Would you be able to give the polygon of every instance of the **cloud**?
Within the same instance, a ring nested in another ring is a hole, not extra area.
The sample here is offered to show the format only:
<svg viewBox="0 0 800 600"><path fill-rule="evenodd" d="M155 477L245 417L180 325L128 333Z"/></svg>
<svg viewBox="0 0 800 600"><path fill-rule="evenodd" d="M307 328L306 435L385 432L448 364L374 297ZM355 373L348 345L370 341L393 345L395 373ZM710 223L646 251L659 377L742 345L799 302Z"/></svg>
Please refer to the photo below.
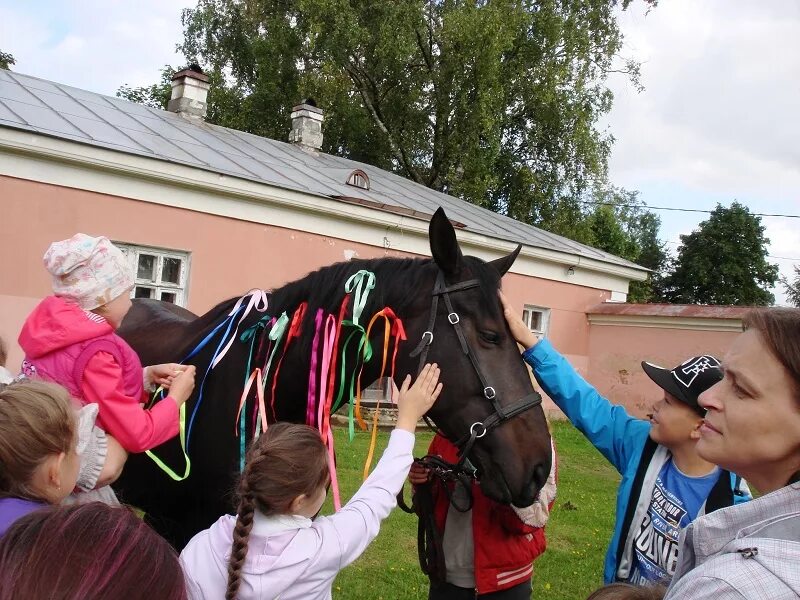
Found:
<svg viewBox="0 0 800 600"><path fill-rule="evenodd" d="M755 212L800 214L800 121L795 116L800 97L800 3L790 0L754 3L743 0L669 0L645 15L645 8L636 3L620 17L625 40L623 54L642 61L642 81L646 91L638 93L621 75L610 79L616 102L607 124L616 139L610 165L611 179L618 185L642 190L642 199L653 205L711 209L716 202L737 199ZM771 240L770 255L800 257L799 221L767 218L763 221ZM688 233L707 216L661 212L667 238L675 240L679 233ZM773 259L788 276L795 261ZM783 292L775 290L780 301Z"/></svg>
<svg viewBox="0 0 800 600"><path fill-rule="evenodd" d="M158 80L161 68L167 63L178 67L183 60L174 47L182 40L181 9L196 5L191 0L140 0L136 2L89 0L68 3L50 0L42 2L0 4L0 48L13 54L17 61L14 69L20 72L94 91L113 95L123 83L135 86L152 84Z"/></svg>

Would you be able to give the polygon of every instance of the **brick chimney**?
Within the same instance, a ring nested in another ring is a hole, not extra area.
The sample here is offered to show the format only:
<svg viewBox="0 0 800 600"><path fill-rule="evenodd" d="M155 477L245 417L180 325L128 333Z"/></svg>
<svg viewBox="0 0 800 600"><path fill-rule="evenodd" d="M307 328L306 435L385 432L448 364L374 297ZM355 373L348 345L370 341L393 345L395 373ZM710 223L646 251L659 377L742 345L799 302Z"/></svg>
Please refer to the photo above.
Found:
<svg viewBox="0 0 800 600"><path fill-rule="evenodd" d="M207 114L207 96L210 85L208 76L204 74L198 65L192 64L185 69L175 73L172 78L172 92L167 109L189 119L202 121Z"/></svg>
<svg viewBox="0 0 800 600"><path fill-rule="evenodd" d="M324 118L323 111L317 107L315 101L310 98L293 107L291 115L292 126L289 137L289 142L313 150L320 150L323 141L322 124Z"/></svg>

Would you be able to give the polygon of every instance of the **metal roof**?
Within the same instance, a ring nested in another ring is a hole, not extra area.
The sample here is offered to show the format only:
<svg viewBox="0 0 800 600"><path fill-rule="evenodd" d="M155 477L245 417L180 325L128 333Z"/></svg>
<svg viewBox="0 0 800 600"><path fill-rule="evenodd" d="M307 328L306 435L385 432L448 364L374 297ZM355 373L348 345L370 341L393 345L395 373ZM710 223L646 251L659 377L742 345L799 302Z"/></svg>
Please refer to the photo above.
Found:
<svg viewBox="0 0 800 600"><path fill-rule="evenodd" d="M717 305L654 304L642 304L605 302L589 308L586 312L590 315L611 315L665 317L700 318L706 318L740 320L755 307L745 306Z"/></svg>
<svg viewBox="0 0 800 600"><path fill-rule="evenodd" d="M144 156L311 194L361 203L383 210L424 217L431 215L441 205L453 221L461 224L465 230L494 238L579 256L644 271L645 269L629 261L558 235L553 234L436 191L384 170L328 154L307 152L298 146L202 122L190 121L174 113L5 70L0 70L0 126L24 130L116 151ZM345 184L354 169L362 169L370 179L370 191Z"/></svg>

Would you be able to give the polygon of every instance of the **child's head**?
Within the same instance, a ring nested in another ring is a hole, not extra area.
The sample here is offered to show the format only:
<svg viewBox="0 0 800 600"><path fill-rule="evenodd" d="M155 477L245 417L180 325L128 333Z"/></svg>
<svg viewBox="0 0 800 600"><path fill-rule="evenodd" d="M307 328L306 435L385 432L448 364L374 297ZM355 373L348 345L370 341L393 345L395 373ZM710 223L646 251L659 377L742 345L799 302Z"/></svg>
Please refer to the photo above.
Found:
<svg viewBox="0 0 800 600"><path fill-rule="evenodd" d="M614 583L605 586L597 590L590 595L586 600L660 600L664 598L666 590L663 586L653 586L647 587L637 586L626 583Z"/></svg>
<svg viewBox="0 0 800 600"><path fill-rule="evenodd" d="M55 294L77 304L84 309L96 312L107 318L113 326L118 327L130 307L129 291L133 287L134 282L131 270L122 252L105 237L93 237L80 233L67 240L56 242L50 245L43 259L45 267L52 276L53 290Z"/></svg>
<svg viewBox="0 0 800 600"><path fill-rule="evenodd" d="M0 388L0 496L25 498L57 504L74 490L78 476L80 461L77 451L76 415L67 392L62 386L41 382L27 381L13 384Z"/></svg>
<svg viewBox="0 0 800 600"><path fill-rule="evenodd" d="M663 391L663 398L654 405L650 418L652 424L650 436L654 441L670 449L699 439L699 429L702 424L705 411L698 403L699 395L723 379L719 361L714 356L704 355L690 358L671 370L660 367L647 362L642 362L642 367L645 372Z"/></svg>
<svg viewBox="0 0 800 600"><path fill-rule="evenodd" d="M318 431L305 425L282 423L277 423L268 428L249 449L245 467L239 486L240 499L229 567L229 579L226 599L235 599L239 586L239 577L247 552L247 545L256 509L264 515L289 514L313 517L318 513L325 499L329 476L326 448Z"/></svg>
<svg viewBox="0 0 800 600"><path fill-rule="evenodd" d="M55 506L33 512L15 522L0 540L0 600L50 598L57 597L63 600L151 600L185 600L187 596L185 579L175 550L129 509L95 502L68 506Z"/></svg>

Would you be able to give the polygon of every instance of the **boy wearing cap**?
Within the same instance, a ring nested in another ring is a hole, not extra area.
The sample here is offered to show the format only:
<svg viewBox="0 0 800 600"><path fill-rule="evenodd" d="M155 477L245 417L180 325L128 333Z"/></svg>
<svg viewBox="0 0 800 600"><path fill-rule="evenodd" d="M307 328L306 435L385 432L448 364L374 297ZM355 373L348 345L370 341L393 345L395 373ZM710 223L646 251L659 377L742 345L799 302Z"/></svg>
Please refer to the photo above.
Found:
<svg viewBox="0 0 800 600"><path fill-rule="evenodd" d="M750 499L749 490L741 478L702 459L697 453L695 447L704 413L697 401L699 395L722 379L719 361L712 356L694 356L670 370L642 362L643 371L663 390L663 397L655 405L649 420L633 418L621 407L600 396L546 340L538 340L501 295L506 319L516 340L526 348L522 357L532 368L538 382L569 419L623 476L617 494L615 529L605 558L604 583L623 581L639 585L668 584L676 568L680 530L699 516Z"/></svg>

